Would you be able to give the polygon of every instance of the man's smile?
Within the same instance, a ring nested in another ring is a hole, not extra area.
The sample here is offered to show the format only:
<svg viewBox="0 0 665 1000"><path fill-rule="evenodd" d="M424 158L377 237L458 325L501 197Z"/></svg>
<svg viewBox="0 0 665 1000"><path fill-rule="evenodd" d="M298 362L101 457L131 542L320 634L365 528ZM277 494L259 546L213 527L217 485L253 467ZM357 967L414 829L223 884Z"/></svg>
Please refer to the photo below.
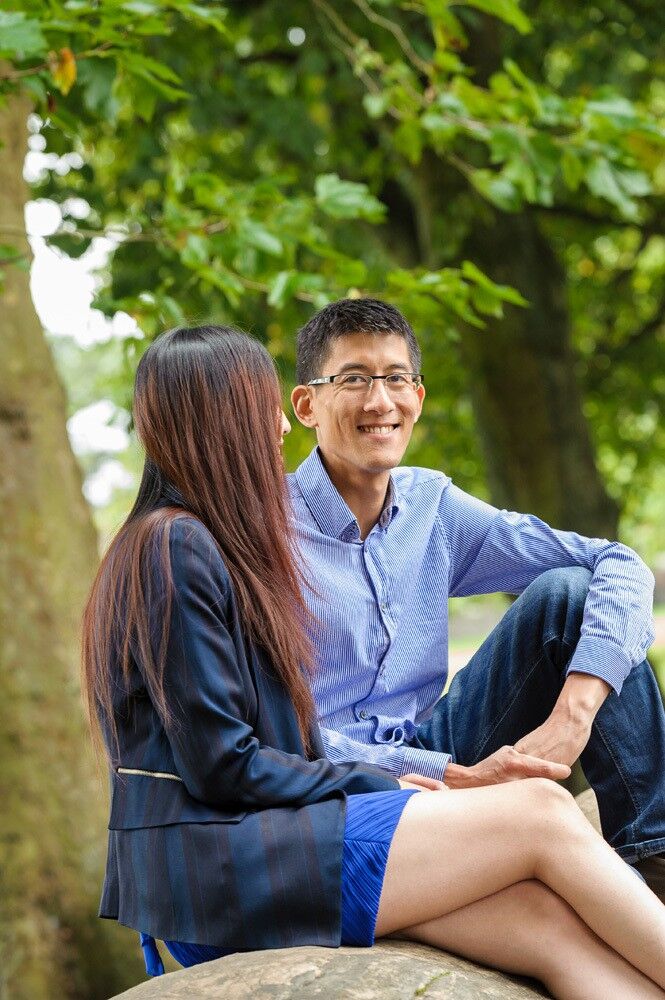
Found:
<svg viewBox="0 0 665 1000"><path fill-rule="evenodd" d="M363 433L372 435L387 436L400 427L399 423L390 423L388 424L360 425L357 427Z"/></svg>

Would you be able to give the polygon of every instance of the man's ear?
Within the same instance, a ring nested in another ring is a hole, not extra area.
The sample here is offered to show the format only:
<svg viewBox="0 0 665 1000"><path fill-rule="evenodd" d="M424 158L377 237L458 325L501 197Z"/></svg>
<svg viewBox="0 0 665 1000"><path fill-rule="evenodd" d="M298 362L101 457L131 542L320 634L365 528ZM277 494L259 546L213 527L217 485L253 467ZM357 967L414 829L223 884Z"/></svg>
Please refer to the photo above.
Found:
<svg viewBox="0 0 665 1000"><path fill-rule="evenodd" d="M309 428L314 428L318 426L313 410L312 391L308 386L300 385L295 387L291 395L291 400L294 412L300 423Z"/></svg>
<svg viewBox="0 0 665 1000"><path fill-rule="evenodd" d="M414 419L414 422L417 422L422 411L423 402L426 394L425 386L421 382L421 384L416 391L419 402L418 410Z"/></svg>

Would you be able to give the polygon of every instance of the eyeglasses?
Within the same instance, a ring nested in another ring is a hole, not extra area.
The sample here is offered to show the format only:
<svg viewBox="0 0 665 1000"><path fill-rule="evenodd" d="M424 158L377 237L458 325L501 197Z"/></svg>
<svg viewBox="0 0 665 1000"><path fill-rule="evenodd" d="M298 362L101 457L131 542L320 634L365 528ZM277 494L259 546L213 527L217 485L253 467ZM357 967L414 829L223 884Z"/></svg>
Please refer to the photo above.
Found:
<svg viewBox="0 0 665 1000"><path fill-rule="evenodd" d="M327 384L333 384L346 392L353 393L369 393L375 380L383 380L389 395L398 395L407 391L418 389L424 380L421 373L397 372L385 375L368 375L354 372L333 375L317 378L307 382L308 386Z"/></svg>

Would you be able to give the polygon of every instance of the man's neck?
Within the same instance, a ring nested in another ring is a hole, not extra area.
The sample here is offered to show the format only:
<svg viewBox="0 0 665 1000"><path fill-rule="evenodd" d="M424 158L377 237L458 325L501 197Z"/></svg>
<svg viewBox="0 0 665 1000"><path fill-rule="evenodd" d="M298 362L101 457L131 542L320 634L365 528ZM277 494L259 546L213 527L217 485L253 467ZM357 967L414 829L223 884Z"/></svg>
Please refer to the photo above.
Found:
<svg viewBox="0 0 665 1000"><path fill-rule="evenodd" d="M321 454L322 461L331 481L346 503L358 522L361 538L365 539L379 519L383 511L390 480L390 470L373 473L346 469L342 471Z"/></svg>

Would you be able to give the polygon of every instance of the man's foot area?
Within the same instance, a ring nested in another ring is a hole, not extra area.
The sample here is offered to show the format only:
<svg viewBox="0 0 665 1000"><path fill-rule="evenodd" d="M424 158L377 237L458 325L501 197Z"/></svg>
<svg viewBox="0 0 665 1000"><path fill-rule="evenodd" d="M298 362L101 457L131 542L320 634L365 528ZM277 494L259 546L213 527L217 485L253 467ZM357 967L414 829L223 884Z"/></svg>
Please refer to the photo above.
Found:
<svg viewBox="0 0 665 1000"><path fill-rule="evenodd" d="M633 867L637 870L651 890L658 896L661 901L665 904L665 854L658 854L633 863Z"/></svg>

